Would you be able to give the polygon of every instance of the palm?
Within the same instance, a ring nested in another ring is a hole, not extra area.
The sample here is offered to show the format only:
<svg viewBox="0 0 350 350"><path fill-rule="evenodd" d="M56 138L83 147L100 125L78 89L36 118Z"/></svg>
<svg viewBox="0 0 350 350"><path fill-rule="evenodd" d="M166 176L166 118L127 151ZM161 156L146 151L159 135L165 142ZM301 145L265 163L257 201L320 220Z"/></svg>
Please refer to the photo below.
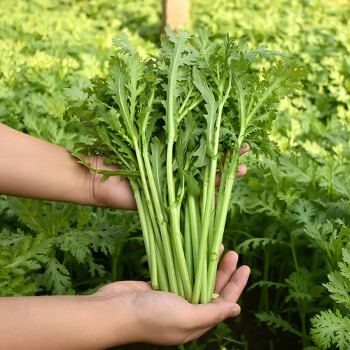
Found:
<svg viewBox="0 0 350 350"><path fill-rule="evenodd" d="M202 305L194 305L189 303L184 299L172 293L157 291L152 290L150 283L133 281L126 281L113 283L101 288L96 294L116 300L129 308L132 314L136 314L143 329L141 340L148 342L166 345L178 344L196 339L225 318L231 316L230 311L238 299L247 282L249 274L249 267L243 266L236 271L238 256L235 252L230 252L225 255L218 270L215 289L221 295L210 304Z"/></svg>

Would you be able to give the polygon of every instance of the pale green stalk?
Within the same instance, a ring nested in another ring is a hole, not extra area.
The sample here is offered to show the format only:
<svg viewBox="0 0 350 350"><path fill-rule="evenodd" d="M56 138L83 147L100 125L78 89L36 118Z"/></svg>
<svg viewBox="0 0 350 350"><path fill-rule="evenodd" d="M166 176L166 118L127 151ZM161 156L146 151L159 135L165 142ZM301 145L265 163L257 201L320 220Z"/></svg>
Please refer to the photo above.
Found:
<svg viewBox="0 0 350 350"><path fill-rule="evenodd" d="M170 289L168 280L168 276L167 271L163 262L163 260L160 253L160 250L157 244L156 245L157 263L158 275L159 283L162 291L170 292Z"/></svg>
<svg viewBox="0 0 350 350"><path fill-rule="evenodd" d="M140 173L141 179L142 189L145 196L146 205L147 205L151 219L152 224L154 231L156 240L159 247L162 247L162 241L160 235L158 226L153 206L148 187L147 179L146 178L143 160L142 156L139 149L138 143L136 139L134 139L134 146Z"/></svg>
<svg viewBox="0 0 350 350"><path fill-rule="evenodd" d="M152 91L151 97L148 104L149 111L145 117L143 122L142 129L143 157L148 179L158 223L161 234L163 244L159 245L161 255L164 256L168 275L170 284L170 288L173 293L178 294L178 288L176 282L175 270L174 265L173 256L169 236L167 224L163 214L157 189L152 170L148 151L149 147L146 141L145 134L150 112L154 97L154 91Z"/></svg>
<svg viewBox="0 0 350 350"><path fill-rule="evenodd" d="M157 243L155 242L153 234L150 237L150 241L155 245L156 253L154 258L156 259L159 284L162 291L170 291L169 287L168 276L167 272L165 268L163 258L161 254L160 253L160 248L159 248ZM152 224L148 209L147 208L144 197L143 199L143 205L145 214L146 222L146 223L151 232L152 230Z"/></svg>
<svg viewBox="0 0 350 350"><path fill-rule="evenodd" d="M205 166L204 174L203 179L203 188L202 192L201 211L201 222L203 223L204 216L205 212L207 198L209 179L209 167L207 166Z"/></svg>
<svg viewBox="0 0 350 350"><path fill-rule="evenodd" d="M231 195L233 184L236 177L238 167L239 155L239 149L243 141L239 137L237 148L234 152L231 158L229 171L226 179L222 199L223 200L219 199L220 203L220 211L217 211L217 216L215 222L213 243L211 248L211 252L209 256L208 281L208 289L206 299L208 303L212 298L212 295L214 291L216 271L219 257L219 253L224 231Z"/></svg>
<svg viewBox="0 0 350 350"><path fill-rule="evenodd" d="M175 265L178 266L179 272L181 277L185 295L186 299L190 301L192 294L192 287L190 282L189 275L187 269L185 257L182 244L182 237L180 228L179 215L180 206L175 204L176 200L175 195L175 186L174 182L172 166L173 162L173 155L174 137L170 136L168 140L167 157L167 178L169 201L169 206L171 229L173 237L174 248L175 252ZM171 134L170 129L168 134L172 135Z"/></svg>
<svg viewBox="0 0 350 350"><path fill-rule="evenodd" d="M176 294L178 293L178 289L176 283L173 255L170 242L167 224L164 218L162 209L160 204L156 187L154 180L150 163L148 155L146 150L143 154L150 187L153 199L153 203L155 207L155 211L157 218L157 223L158 223L162 239L162 243L160 246L162 249L160 254L164 257L167 269L167 271L172 292Z"/></svg>
<svg viewBox="0 0 350 350"><path fill-rule="evenodd" d="M203 266L202 281L201 289L200 294L200 301L202 304L209 303L206 301L206 297L208 293L207 291L208 283L207 275L208 271L207 272L208 264L208 255L207 251L205 251L204 256L204 260L205 262Z"/></svg>
<svg viewBox="0 0 350 350"><path fill-rule="evenodd" d="M192 102L190 106L185 109L182 113L180 111L179 113L178 122L182 120L187 114L197 106L199 105L199 103L204 99L202 98L198 98L196 101Z"/></svg>
<svg viewBox="0 0 350 350"><path fill-rule="evenodd" d="M175 257L174 262L175 269L178 291L178 295L184 298L186 297L185 294L184 288L181 276L180 268L178 262L178 261ZM173 240L173 248L175 251L175 243ZM186 270L187 272L187 266L185 266Z"/></svg>
<svg viewBox="0 0 350 350"><path fill-rule="evenodd" d="M193 195L189 195L188 199L189 205L189 219L190 223L191 235L193 254L194 271L196 271L196 268L198 259L199 243L199 226L198 228L200 218L199 217L199 212L198 201Z"/></svg>
<svg viewBox="0 0 350 350"><path fill-rule="evenodd" d="M218 199L216 207L216 216L218 215L217 213L220 213L222 204L222 199L224 194L226 181L227 171L228 173L229 159L229 152L226 152L225 156L224 165L223 171L221 173L220 184L219 188Z"/></svg>
<svg viewBox="0 0 350 350"><path fill-rule="evenodd" d="M183 112L186 105L190 97L193 90L193 85L191 84L189 92L188 92L186 97L180 108L178 112L179 116ZM188 110L184 111L187 112L187 111Z"/></svg>
<svg viewBox="0 0 350 350"><path fill-rule="evenodd" d="M139 215L143 236L146 253L150 270L150 275L153 289L159 289L157 270L156 252L153 235L150 231L152 228L152 226L149 226L146 217L145 210L148 210L144 206L138 186L132 182L131 182L134 192L135 199L137 204ZM153 238L152 240L151 235Z"/></svg>
<svg viewBox="0 0 350 350"><path fill-rule="evenodd" d="M213 203L215 207L215 184L217 168L218 149L222 114L224 105L228 97L231 87L231 79L230 77L228 87L226 93L219 106L216 124L215 141L213 152L214 158L211 160L210 167L208 189L208 193L206 197L204 216L202 223L202 234L200 242L198 261L195 277L195 283L192 298L192 303L198 303L201 293L201 287L202 291L201 303L207 303L210 301L207 297L208 293L206 291L207 281L206 260L205 258L207 250L208 239L210 220L213 208Z"/></svg>
<svg viewBox="0 0 350 350"><path fill-rule="evenodd" d="M192 303L198 304L201 293L202 288L202 296L204 287L205 289L204 283L206 280L206 276L203 275L206 274L206 264L205 257L207 249L208 238L208 234L210 221L210 213L212 206L211 201L213 197L215 201L215 179L216 173L217 159L215 158L211 161L209 177L208 192L206 200L205 213L203 219L201 236L199 248L199 252L196 272L195 277L195 283L192 298Z"/></svg>
<svg viewBox="0 0 350 350"><path fill-rule="evenodd" d="M212 201L212 209L210 213L209 229L208 236L208 246L209 250L212 245L214 232L214 228L215 210L215 199L214 197L214 201ZM215 197L215 192L214 191L214 195ZM209 251L208 252L209 254Z"/></svg>
<svg viewBox="0 0 350 350"><path fill-rule="evenodd" d="M190 226L190 214L188 200L185 204L184 209L185 214L184 217L184 237L185 255L188 271L191 285L193 285L193 265L192 238L192 234Z"/></svg>
<svg viewBox="0 0 350 350"><path fill-rule="evenodd" d="M173 175L173 152L176 130L176 119L174 109L174 102L175 100L174 93L176 81L176 71L178 67L175 63L179 54L179 48L175 55L174 60L171 65L171 70L169 76L169 81L167 117L168 144L167 147L167 158L166 163L169 206L170 220L175 252L175 266L178 266L181 277L186 299L191 301L192 293L192 287L187 269L186 262L181 239L181 233L179 220L180 216L178 212L181 208L176 204L175 189L175 183Z"/></svg>

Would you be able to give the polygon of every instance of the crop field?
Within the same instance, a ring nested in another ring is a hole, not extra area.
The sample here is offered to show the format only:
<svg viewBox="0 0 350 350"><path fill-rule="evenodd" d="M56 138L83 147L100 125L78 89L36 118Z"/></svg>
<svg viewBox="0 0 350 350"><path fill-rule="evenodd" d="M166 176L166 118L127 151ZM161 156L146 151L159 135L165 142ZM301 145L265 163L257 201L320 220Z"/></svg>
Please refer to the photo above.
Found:
<svg viewBox="0 0 350 350"><path fill-rule="evenodd" d="M132 344L119 348L126 349L239 350L350 349L350 3L345 0L191 0L191 20L184 28L192 34L208 26L212 28L214 40L222 40L227 33L239 40L243 37L252 49L266 44L272 51L284 53L282 60L303 66L309 72L301 81L302 87L280 101L270 137L273 147L260 154L251 143L252 151L242 156L240 161L247 166L248 173L234 182L223 239L225 250L235 250L240 256L239 264L246 264L252 269L248 284L239 301L242 311L238 317L221 323L197 341L175 347L162 347L149 344ZM109 57L116 51L111 40L124 32L142 56L160 54L161 0L31 0L1 0L0 8L0 122L15 129L66 148L72 149L75 143L88 140L76 117L66 122L63 117L67 104L66 88L83 89L89 86L89 79L107 74ZM0 296L91 294L103 285L117 280L150 280L139 216L136 211L120 210L5 196L0 194ZM267 59L252 62L254 70L271 64Z"/></svg>

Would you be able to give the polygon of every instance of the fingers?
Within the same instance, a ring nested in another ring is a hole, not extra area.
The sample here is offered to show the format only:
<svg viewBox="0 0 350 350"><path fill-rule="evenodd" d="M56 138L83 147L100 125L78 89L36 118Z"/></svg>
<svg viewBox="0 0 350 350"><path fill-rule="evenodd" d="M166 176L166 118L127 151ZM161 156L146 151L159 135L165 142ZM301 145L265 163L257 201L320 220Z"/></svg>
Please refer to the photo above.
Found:
<svg viewBox="0 0 350 350"><path fill-rule="evenodd" d="M192 335L203 332L219 323L229 317L233 317L237 316L240 312L240 307L234 302L223 299L218 302L206 304L202 304L192 305L190 310L187 314L187 318L186 323L190 324L195 332L192 333ZM199 337L202 334L198 334Z"/></svg>
<svg viewBox="0 0 350 350"><path fill-rule="evenodd" d="M225 310L217 309L216 310L216 316L219 318L214 319L212 318L208 320L209 324L209 326L204 326L204 328L199 328L199 330L196 330L187 337L184 341L184 343L197 339L214 327L215 325L229 317L235 317L239 315L241 310L239 304L221 303L220 305L218 304L219 307L224 309ZM212 304L205 304L208 305L214 305Z"/></svg>
<svg viewBox="0 0 350 350"><path fill-rule="evenodd" d="M240 155L242 155L250 150L250 147L248 143L244 143L240 149Z"/></svg>
<svg viewBox="0 0 350 350"><path fill-rule="evenodd" d="M220 184L221 178L221 174L219 171L217 174L216 172L215 185L217 188Z"/></svg>
<svg viewBox="0 0 350 350"><path fill-rule="evenodd" d="M241 164L240 164L238 168L238 170L236 178L238 178L246 174L247 173L247 169L245 165ZM245 143L240 149L240 156L246 153L250 150L250 148L249 144ZM221 176L221 173L217 173L216 176L215 183L217 188L220 184ZM224 155L221 159L222 165L224 162L225 156Z"/></svg>
<svg viewBox="0 0 350 350"><path fill-rule="evenodd" d="M223 300L232 302L236 303L240 296L243 290L247 283L249 276L250 272L250 268L247 266L242 266L234 272L234 273L230 280L222 290L220 293L220 296L214 301L218 301Z"/></svg>
<svg viewBox="0 0 350 350"><path fill-rule="evenodd" d="M238 260L238 254L233 251L229 251L224 257L220 264L218 271L217 271L215 287L215 292L220 294L224 288L229 282L230 281L233 274L235 272Z"/></svg>
<svg viewBox="0 0 350 350"><path fill-rule="evenodd" d="M240 156L249 151L250 149L250 147L248 143L244 143L240 149L240 153L239 151ZM224 154L221 158L221 162L223 166L225 161L225 156Z"/></svg>
<svg viewBox="0 0 350 350"><path fill-rule="evenodd" d="M239 164L237 173L236 178L238 178L245 175L247 173L247 169L245 165L243 164ZM220 184L221 178L221 174L219 171L217 174L216 172L215 185L217 188Z"/></svg>
<svg viewBox="0 0 350 350"><path fill-rule="evenodd" d="M224 250L224 246L225 245L221 244L219 254L219 261L221 258L222 254Z"/></svg>
<svg viewBox="0 0 350 350"><path fill-rule="evenodd" d="M237 178L238 178L246 174L247 173L247 169L245 165L241 164L240 163L238 167L238 171L236 177Z"/></svg>
<svg viewBox="0 0 350 350"><path fill-rule="evenodd" d="M240 306L236 303L243 290L247 283L250 272L249 266L242 266L234 273L238 259L238 254L234 252L230 252L225 255L219 267L216 288L220 289L220 296L211 303L210 304L190 305L190 311L187 313L188 317L186 321L190 323L194 331L188 338L186 342L197 338L203 334L215 325L229 317L236 317L240 312Z"/></svg>

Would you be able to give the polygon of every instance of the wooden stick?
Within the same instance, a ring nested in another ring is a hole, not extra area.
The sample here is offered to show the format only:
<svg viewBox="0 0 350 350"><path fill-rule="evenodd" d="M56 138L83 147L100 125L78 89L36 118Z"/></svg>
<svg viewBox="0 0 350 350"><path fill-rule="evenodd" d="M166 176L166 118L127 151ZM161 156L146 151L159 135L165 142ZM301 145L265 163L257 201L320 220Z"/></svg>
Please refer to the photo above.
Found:
<svg viewBox="0 0 350 350"><path fill-rule="evenodd" d="M162 32L164 32L164 28L168 23L173 30L177 30L181 26L185 24L189 21L190 15L190 0L162 0Z"/></svg>

